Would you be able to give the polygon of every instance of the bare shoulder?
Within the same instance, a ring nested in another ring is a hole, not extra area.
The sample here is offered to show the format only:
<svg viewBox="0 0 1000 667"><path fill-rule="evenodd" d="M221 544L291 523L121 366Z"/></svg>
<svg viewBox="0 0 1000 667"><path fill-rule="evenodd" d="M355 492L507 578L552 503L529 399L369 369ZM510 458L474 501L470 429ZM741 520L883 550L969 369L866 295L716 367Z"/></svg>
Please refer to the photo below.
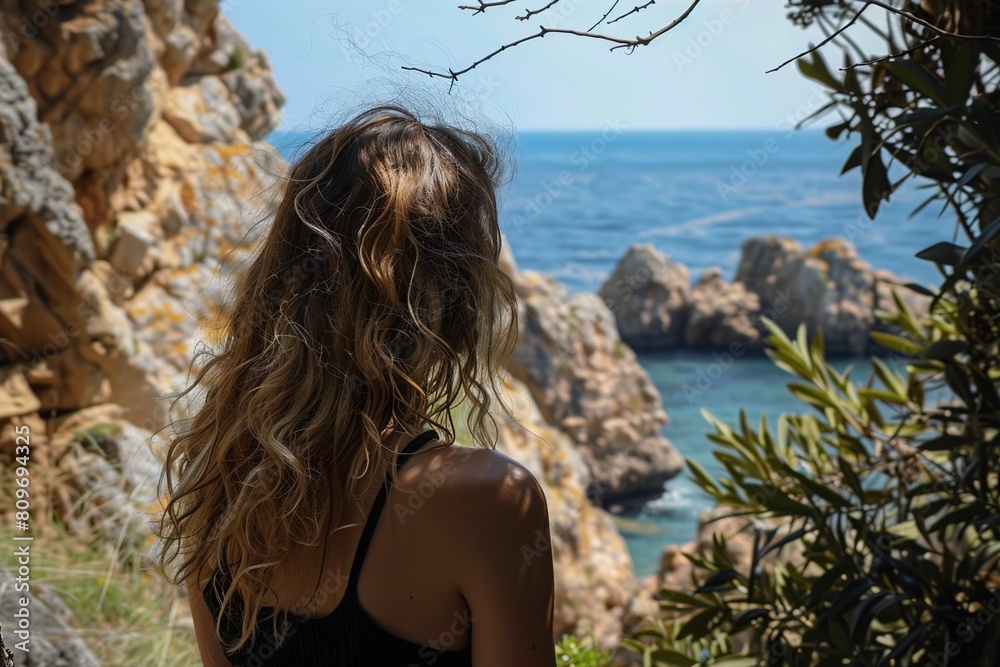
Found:
<svg viewBox="0 0 1000 667"><path fill-rule="evenodd" d="M493 517L533 514L537 516L548 516L543 489L533 474L522 464L495 450L462 446L450 446L425 450L413 456L399 476L399 486L404 495L412 499L417 495L424 502L418 502L438 519L448 517L452 519L473 516L477 512L486 512Z"/></svg>

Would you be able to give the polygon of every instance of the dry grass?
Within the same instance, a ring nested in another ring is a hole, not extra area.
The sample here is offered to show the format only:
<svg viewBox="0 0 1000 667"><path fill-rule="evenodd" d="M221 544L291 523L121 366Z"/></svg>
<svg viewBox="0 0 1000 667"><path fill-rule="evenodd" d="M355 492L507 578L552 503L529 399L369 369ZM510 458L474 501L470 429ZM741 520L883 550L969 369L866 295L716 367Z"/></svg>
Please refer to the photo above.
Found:
<svg viewBox="0 0 1000 667"><path fill-rule="evenodd" d="M45 586L58 595L74 615L75 634L83 639L105 667L172 667L176 665L198 665L200 661L186 597L181 589L166 582L156 571L149 568L150 560L138 552L124 553L102 539L96 539L69 532L58 519L50 516L45 523L49 528L32 542L31 584ZM12 507L11 497L13 472L8 466L0 466L0 507ZM0 542L11 545L13 516L0 513ZM10 569L17 566L10 549L0 566Z"/></svg>

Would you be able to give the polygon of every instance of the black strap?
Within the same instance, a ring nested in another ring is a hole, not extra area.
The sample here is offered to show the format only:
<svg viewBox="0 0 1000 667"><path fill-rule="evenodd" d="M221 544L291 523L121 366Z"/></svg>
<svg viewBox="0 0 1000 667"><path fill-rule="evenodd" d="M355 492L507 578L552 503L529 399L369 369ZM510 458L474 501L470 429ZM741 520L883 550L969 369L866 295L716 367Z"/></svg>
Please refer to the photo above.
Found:
<svg viewBox="0 0 1000 667"><path fill-rule="evenodd" d="M392 481L392 474L388 474L372 506L365 524L362 535L353 560L348 585L348 593L356 592L357 581L369 546L386 500ZM396 465L397 474L410 455L415 452L428 442L438 438L438 434L432 428L416 436L397 456Z"/></svg>

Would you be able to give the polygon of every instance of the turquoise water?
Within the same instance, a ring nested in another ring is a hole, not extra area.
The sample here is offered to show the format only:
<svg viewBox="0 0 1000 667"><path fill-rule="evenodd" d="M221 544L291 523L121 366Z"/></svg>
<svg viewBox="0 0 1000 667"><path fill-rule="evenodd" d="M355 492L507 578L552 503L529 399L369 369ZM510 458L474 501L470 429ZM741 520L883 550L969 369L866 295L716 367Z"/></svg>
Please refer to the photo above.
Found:
<svg viewBox="0 0 1000 667"><path fill-rule="evenodd" d="M806 247L830 235L848 237L869 264L932 287L938 283L934 267L913 257L918 250L951 237L953 224L937 217L934 205L908 220L924 191L908 190L884 204L875 222L862 215L859 173L837 176L852 146L832 142L819 132L623 132L611 127L591 132L521 133L512 149L513 176L501 191L501 224L519 266L556 276L571 292L596 290L631 243L649 243L690 268L693 281L707 267L719 266L730 280L738 261L740 244L751 235L776 234L794 238ZM699 412L703 406L725 421L735 422L741 405L755 423L764 412L772 422L781 411L801 411L806 407L792 399L784 387L792 378L761 356L744 355L713 380L710 390L689 400L681 387L694 382L715 361L709 353L674 352L638 355L660 392L670 420L664 431L681 453L714 471L707 424ZM688 542L695 537L696 516L708 503L684 475L667 483L663 497L630 516L653 524L658 533L625 536L639 575L653 573L664 545ZM268 138L288 157L308 136L275 134ZM843 360L834 364L840 368L854 362L856 380L867 380L871 364L865 360Z"/></svg>
<svg viewBox="0 0 1000 667"><path fill-rule="evenodd" d="M714 445L704 435L712 429L701 413L703 408L727 424L737 425L741 406L746 412L749 422L755 426L764 414L773 430L779 413L809 413L813 408L793 399L785 384L798 379L778 368L765 356L745 354L726 368L708 354L685 352L641 353L638 360L647 370L660 393L670 420L663 431L685 457L693 459L713 475L724 471L711 454ZM651 534L625 534L638 575L652 574L656 569L663 547L669 544L683 544L696 538L697 515L710 506L709 498L684 474L668 482L663 497L646 505L642 511L628 513L623 516L653 524L658 532ZM873 370L870 361L863 359L837 359L831 363L839 372L852 365L851 377L858 383L867 380ZM705 391L694 395L700 373L713 379Z"/></svg>

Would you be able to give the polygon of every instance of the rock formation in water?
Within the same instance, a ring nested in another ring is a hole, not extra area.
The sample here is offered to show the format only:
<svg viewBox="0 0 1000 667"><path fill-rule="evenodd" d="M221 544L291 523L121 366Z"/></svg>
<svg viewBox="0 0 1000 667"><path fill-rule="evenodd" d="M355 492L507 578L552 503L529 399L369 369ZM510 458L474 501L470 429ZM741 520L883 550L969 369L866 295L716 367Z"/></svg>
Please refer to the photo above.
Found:
<svg viewBox="0 0 1000 667"><path fill-rule="evenodd" d="M646 371L638 364L634 352L619 338L613 315L595 294L583 293L568 296L564 287L550 277L526 270L516 281L524 312L520 326L521 340L510 372L527 385L542 411L540 417L567 433L579 450L589 469L588 495L606 504L631 496L659 496L665 482L680 471L684 461L661 432L668 419L661 405L661 399Z"/></svg>
<svg viewBox="0 0 1000 667"><path fill-rule="evenodd" d="M893 287L914 313L926 312L928 299L903 286L904 282L887 271L873 270L858 255L853 245L841 238L825 239L806 251L794 240L773 236L748 238L742 245L741 256L733 282L726 282L719 268L708 269L691 288L686 267L669 260L652 246L633 243L598 291L614 314L623 340L638 349L698 348L711 350L762 349L767 332L760 318L773 319L787 334L794 335L799 324L805 323L811 333L822 328L828 354L863 355L878 351L869 334L889 328L875 316L876 310L897 311L891 292Z"/></svg>
<svg viewBox="0 0 1000 667"><path fill-rule="evenodd" d="M156 429L184 414L166 413L162 393L184 387L195 346L216 333L200 330L226 301L229 279L261 237L284 164L262 139L276 126L283 101L263 52L253 50L218 10L218 0L65 0L45 2L1 0L0 25L6 38L0 48L0 384L0 469L9 472L17 426L30 426L33 467L57 471L62 481L35 500L34 516L56 515L72 532L122 541L126 551L149 548L148 509L158 503L155 486L160 464L149 447ZM557 566L556 630L616 639L637 586L631 560L611 517L588 499L654 491L680 468L680 458L659 431L666 419L654 386L619 337L608 309L594 295L569 298L557 283L517 269L508 257L508 267L518 283L525 319L509 390L525 409L521 424L502 423L499 448L528 466L544 483L552 521L552 545L531 545L541 556L550 547Z"/></svg>

